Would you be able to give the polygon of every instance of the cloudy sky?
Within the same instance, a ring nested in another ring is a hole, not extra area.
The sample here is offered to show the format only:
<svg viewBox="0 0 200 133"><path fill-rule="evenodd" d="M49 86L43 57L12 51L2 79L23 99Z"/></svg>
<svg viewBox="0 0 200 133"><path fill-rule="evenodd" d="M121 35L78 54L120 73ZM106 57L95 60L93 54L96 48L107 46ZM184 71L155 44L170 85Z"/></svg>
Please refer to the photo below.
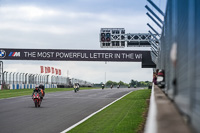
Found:
<svg viewBox="0 0 200 133"><path fill-rule="evenodd" d="M150 23L156 29L161 32L151 20L145 15L147 11L144 6L147 5L151 7L149 3L145 0L0 0L0 48L15 48L54 49L100 49L99 36L100 28L125 28L126 33L147 33L149 29L146 23ZM40 73L40 66L49 66L62 69L62 76L67 76L67 70L69 73L70 77L82 79L95 83L105 82L105 80L119 81L123 81L127 83L132 79L140 81L152 81L152 69L141 68L141 63L136 63L96 62L82 62L68 61L64 62L58 61L4 61L4 70L11 72L19 72ZM165 10L166 0L153 0L163 11ZM148 48L124 48L128 50L145 50Z"/></svg>

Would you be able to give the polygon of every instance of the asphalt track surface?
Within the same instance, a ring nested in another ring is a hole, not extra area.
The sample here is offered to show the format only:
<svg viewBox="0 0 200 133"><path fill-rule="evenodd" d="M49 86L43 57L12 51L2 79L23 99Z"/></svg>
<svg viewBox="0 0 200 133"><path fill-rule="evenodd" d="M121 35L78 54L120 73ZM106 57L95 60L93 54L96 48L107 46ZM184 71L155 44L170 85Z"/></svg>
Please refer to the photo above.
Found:
<svg viewBox="0 0 200 133"><path fill-rule="evenodd" d="M99 89L85 90L81 90L77 93L74 93L74 91L59 92L51 93L46 94L40 108L35 108L31 96L25 96L7 99L0 99L0 133L36 133L34 132L43 133L58 133L64 130L78 122L93 113L105 106L124 95L131 91L139 89L131 88L122 88L118 89L114 88L112 89L105 89L103 90Z"/></svg>

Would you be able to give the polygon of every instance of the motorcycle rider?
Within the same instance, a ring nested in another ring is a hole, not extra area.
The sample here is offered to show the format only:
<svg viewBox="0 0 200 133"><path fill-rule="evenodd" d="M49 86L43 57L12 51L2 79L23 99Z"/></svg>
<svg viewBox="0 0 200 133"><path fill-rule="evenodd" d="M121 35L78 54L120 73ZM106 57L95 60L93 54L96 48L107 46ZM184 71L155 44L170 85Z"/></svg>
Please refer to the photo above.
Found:
<svg viewBox="0 0 200 133"><path fill-rule="evenodd" d="M104 84L102 84L102 89L104 89Z"/></svg>
<svg viewBox="0 0 200 133"><path fill-rule="evenodd" d="M39 88L41 92L43 97L45 96L45 92L44 89L45 91L44 85L40 84L39 87Z"/></svg>
<svg viewBox="0 0 200 133"><path fill-rule="evenodd" d="M120 87L120 83L117 88L119 89Z"/></svg>
<svg viewBox="0 0 200 133"><path fill-rule="evenodd" d="M41 89L44 91L45 90L44 85L40 84L39 87Z"/></svg>
<svg viewBox="0 0 200 133"><path fill-rule="evenodd" d="M74 88L75 94L78 90L78 86L76 82L74 85Z"/></svg>
<svg viewBox="0 0 200 133"><path fill-rule="evenodd" d="M77 85L77 91L79 91L80 86L78 82Z"/></svg>
<svg viewBox="0 0 200 133"><path fill-rule="evenodd" d="M32 96L33 96L35 92L39 93L40 98L42 99L42 94L40 89L39 86L36 86L34 90L33 91Z"/></svg>
<svg viewBox="0 0 200 133"><path fill-rule="evenodd" d="M111 84L111 90L113 88L113 84Z"/></svg>

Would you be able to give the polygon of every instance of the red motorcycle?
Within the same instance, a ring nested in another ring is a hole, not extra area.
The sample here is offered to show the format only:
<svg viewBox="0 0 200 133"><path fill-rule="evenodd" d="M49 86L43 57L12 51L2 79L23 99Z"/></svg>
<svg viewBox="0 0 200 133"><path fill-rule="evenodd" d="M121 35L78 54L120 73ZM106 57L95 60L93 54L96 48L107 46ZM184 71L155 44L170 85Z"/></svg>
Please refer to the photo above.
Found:
<svg viewBox="0 0 200 133"><path fill-rule="evenodd" d="M36 108L39 107L40 107L42 101L40 97L39 93L35 92L32 97L33 100Z"/></svg>

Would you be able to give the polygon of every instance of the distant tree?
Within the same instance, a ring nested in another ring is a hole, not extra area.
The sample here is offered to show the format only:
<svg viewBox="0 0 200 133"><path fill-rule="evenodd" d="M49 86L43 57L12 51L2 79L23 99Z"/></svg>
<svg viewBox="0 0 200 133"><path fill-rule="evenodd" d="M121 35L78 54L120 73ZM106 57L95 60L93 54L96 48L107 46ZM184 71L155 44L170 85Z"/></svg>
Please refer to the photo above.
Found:
<svg viewBox="0 0 200 133"><path fill-rule="evenodd" d="M118 84L120 84L122 86L128 86L128 84L123 82L124 81L119 81Z"/></svg>
<svg viewBox="0 0 200 133"><path fill-rule="evenodd" d="M134 85L137 85L138 81L136 81L132 79L130 84L133 88Z"/></svg>
<svg viewBox="0 0 200 133"><path fill-rule="evenodd" d="M106 85L111 86L109 85L113 84L113 81L110 81L110 80L106 82Z"/></svg>
<svg viewBox="0 0 200 133"><path fill-rule="evenodd" d="M139 81L139 82L135 80L132 79L130 83L130 84L132 87L136 85L138 87L146 87L151 83L148 81Z"/></svg>
<svg viewBox="0 0 200 133"><path fill-rule="evenodd" d="M122 85L126 84L122 81L119 81L118 84Z"/></svg>
<svg viewBox="0 0 200 133"><path fill-rule="evenodd" d="M117 85L118 83L110 80L106 82L106 85L109 86L113 84L113 85Z"/></svg>
<svg viewBox="0 0 200 133"><path fill-rule="evenodd" d="M141 81L133 80L133 78L129 84L127 83L125 83L122 81L117 82L113 81L110 80L106 82L107 87L108 86L113 85L115 86L120 84L122 86L126 86L130 85L132 87L136 86L137 87L146 87L151 83L148 81Z"/></svg>

